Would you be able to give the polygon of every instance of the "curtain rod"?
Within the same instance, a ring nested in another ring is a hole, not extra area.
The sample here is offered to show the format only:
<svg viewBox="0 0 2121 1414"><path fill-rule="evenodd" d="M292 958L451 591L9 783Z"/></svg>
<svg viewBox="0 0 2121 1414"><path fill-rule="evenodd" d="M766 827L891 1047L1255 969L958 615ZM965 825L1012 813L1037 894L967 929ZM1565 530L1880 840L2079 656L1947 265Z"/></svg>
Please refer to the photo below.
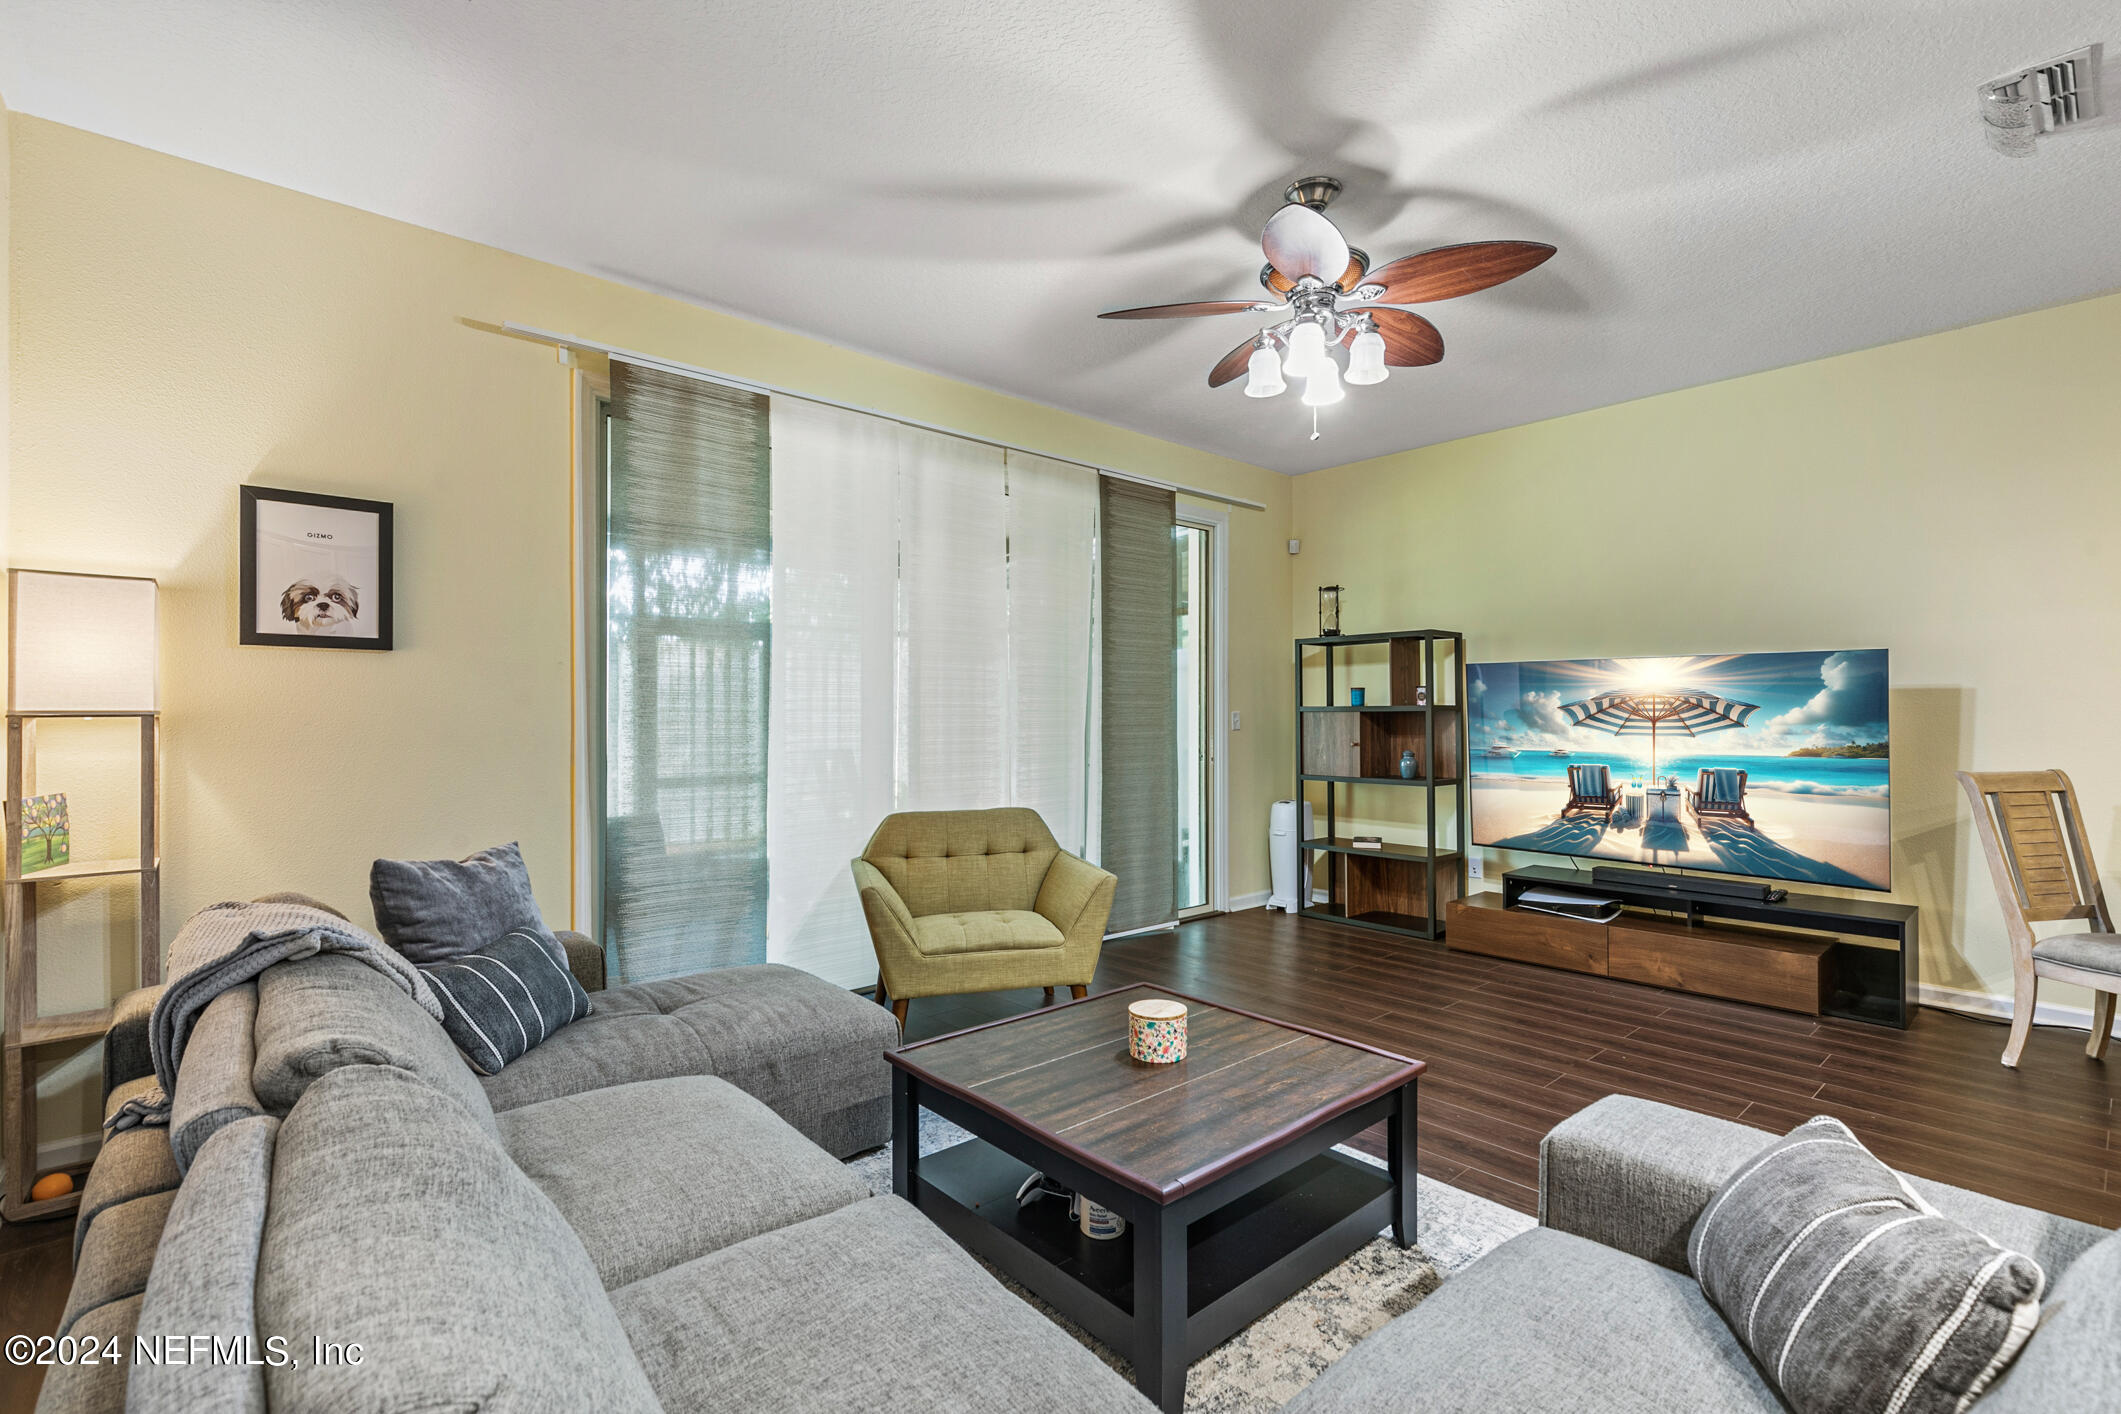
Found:
<svg viewBox="0 0 2121 1414"><path fill-rule="evenodd" d="M576 336L506 321L499 327L508 334L565 348L594 352L637 365L740 390L800 399L974 442L1087 468L1103 475L1167 490L1182 495L1262 512L1266 505L1257 501L1107 467L910 418L851 403L714 371Z"/></svg>

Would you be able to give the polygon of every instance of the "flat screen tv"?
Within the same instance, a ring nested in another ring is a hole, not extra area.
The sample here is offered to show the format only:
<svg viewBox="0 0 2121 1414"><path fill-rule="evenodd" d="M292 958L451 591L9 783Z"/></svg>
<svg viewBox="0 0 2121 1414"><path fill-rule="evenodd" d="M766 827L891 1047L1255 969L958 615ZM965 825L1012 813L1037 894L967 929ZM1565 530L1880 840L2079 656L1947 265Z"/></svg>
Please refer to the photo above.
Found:
<svg viewBox="0 0 2121 1414"><path fill-rule="evenodd" d="M1891 886L1888 653L1881 649L1472 664L1467 681L1473 839L1478 845L1824 885L1883 890Z"/></svg>

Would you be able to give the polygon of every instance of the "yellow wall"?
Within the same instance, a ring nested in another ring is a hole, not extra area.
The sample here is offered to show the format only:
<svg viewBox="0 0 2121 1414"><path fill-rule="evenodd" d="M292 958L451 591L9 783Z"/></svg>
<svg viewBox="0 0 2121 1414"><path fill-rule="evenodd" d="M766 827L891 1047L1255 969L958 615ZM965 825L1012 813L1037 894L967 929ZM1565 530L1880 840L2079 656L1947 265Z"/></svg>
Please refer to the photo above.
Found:
<svg viewBox="0 0 2121 1414"><path fill-rule="evenodd" d="M569 917L571 380L550 349L468 326L513 318L1050 452L1261 500L1268 512L1232 512L1232 707L1245 714L1232 759L1233 889L1266 889L1265 806L1284 787L1291 714L1282 685L1288 480L1273 473L48 122L13 116L13 564L158 576L162 584L166 934L201 904L282 887L308 891L365 919L368 864L377 855L440 857L519 837L548 916ZM376 654L237 646L237 486L250 482L382 499L397 504L397 652ZM105 985L121 905L86 903L73 947L53 947L44 975L51 1002ZM97 799L117 798L113 748L76 734L73 751L47 750L46 788L70 789L90 831Z"/></svg>
<svg viewBox="0 0 2121 1414"><path fill-rule="evenodd" d="M2009 996L2011 968L1999 914L1954 770L2065 767L2084 796L2095 853L2121 865L2121 743L2112 705L2121 699L2121 586L2112 529L2121 522L2121 295L2094 300L1299 477L1291 532L1304 540L1292 587L1291 624L1314 633L1316 583L1348 585L1349 631L1438 623L1466 629L1473 661L1887 646L1892 655L1894 897L1920 905L1927 983ZM2087 1000L2054 987L2055 1002Z"/></svg>

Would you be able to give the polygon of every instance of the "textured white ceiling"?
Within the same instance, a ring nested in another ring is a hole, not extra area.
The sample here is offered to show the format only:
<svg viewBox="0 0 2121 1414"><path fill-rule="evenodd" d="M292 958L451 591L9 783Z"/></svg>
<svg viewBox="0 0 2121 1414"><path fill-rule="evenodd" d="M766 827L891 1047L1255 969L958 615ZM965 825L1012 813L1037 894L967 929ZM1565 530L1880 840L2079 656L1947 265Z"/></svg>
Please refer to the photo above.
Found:
<svg viewBox="0 0 2121 1414"><path fill-rule="evenodd" d="M544 0L1 0L0 90L13 108L525 254L694 300L1286 472L1309 470L2088 296L2121 284L2121 122L2049 142L2029 161L1990 154L1973 110L1979 80L2097 39L2121 44L2114 0L1440 0L1425 4L1237 0L907 0L891 6L788 0L645 0L600 6ZM1208 367L1247 333L1248 316L1162 323L1097 322L1101 308L1255 293L1259 227L1287 180L1318 170L1348 183L1334 218L1375 260L1484 237L1551 241L1560 255L1511 286L1426 308L1450 353L1325 410L1318 442L1293 395L1258 402L1204 385Z"/></svg>

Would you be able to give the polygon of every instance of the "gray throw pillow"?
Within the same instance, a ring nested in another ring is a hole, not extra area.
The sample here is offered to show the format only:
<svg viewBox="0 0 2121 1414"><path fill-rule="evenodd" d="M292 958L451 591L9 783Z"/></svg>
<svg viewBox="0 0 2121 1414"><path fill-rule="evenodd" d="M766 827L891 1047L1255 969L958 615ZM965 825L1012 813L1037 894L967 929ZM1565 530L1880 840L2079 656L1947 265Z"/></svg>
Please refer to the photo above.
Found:
<svg viewBox="0 0 2121 1414"><path fill-rule="evenodd" d="M1966 1409L2009 1363L2035 1329L2045 1277L2039 1265L1942 1216L1863 1146L1842 1122L1822 1115L1797 1128L1739 1167L1704 1209L1691 1232L1687 1257L1701 1288L1795 1414L1842 1414L1846 1411L1943 1414Z"/></svg>
<svg viewBox="0 0 2121 1414"><path fill-rule="evenodd" d="M534 934L564 966L564 951L543 923L517 843L488 848L461 860L377 860L372 864L370 890L373 911L382 938L415 965L439 962L482 947L506 933L519 930Z"/></svg>
<svg viewBox="0 0 2121 1414"><path fill-rule="evenodd" d="M564 964L556 961L537 937L515 930L488 946L420 969L442 1003L444 1028L476 1072L491 1076L568 1024L589 1014L592 1005L585 991Z"/></svg>

